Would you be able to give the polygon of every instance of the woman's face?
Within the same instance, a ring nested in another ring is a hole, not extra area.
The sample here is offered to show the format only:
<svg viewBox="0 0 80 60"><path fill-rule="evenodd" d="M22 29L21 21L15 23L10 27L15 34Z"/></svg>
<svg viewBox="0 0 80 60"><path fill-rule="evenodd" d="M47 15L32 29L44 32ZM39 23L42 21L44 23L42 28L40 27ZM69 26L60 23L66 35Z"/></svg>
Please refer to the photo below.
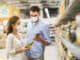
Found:
<svg viewBox="0 0 80 60"><path fill-rule="evenodd" d="M20 20L16 20L18 21L13 25L13 31L17 31L17 28L20 24Z"/></svg>

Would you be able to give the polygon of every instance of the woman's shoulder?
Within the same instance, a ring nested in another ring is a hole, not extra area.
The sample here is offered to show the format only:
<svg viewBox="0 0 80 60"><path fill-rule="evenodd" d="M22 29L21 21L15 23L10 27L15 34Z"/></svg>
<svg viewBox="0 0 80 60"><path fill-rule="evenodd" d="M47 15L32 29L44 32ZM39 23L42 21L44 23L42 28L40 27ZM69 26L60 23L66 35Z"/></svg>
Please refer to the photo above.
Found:
<svg viewBox="0 0 80 60"><path fill-rule="evenodd" d="M11 33L7 35L7 38L14 38L14 35Z"/></svg>

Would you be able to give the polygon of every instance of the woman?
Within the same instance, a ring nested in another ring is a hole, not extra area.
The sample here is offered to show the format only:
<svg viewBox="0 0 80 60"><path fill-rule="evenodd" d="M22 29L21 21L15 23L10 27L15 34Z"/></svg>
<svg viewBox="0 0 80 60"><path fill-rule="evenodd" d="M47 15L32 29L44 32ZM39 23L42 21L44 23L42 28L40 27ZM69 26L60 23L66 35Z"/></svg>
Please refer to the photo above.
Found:
<svg viewBox="0 0 80 60"><path fill-rule="evenodd" d="M19 17L15 16L13 16L13 18L12 16L8 22L7 33L6 47L7 51L7 56L9 60L24 60L25 57L24 52L28 51L29 49L24 47L24 46L21 40L21 36L18 32L20 23Z"/></svg>

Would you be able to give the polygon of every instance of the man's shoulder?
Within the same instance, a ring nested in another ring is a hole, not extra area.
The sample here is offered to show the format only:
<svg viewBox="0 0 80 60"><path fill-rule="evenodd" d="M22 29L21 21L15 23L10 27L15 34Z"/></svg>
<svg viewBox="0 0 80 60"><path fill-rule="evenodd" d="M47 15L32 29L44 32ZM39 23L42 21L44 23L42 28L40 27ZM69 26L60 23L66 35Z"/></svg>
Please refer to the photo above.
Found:
<svg viewBox="0 0 80 60"><path fill-rule="evenodd" d="M44 21L40 21L42 25L47 26L45 25L50 25L48 23Z"/></svg>
<svg viewBox="0 0 80 60"><path fill-rule="evenodd" d="M49 27L49 24L43 21L41 21L41 26L43 26L43 28L48 27Z"/></svg>

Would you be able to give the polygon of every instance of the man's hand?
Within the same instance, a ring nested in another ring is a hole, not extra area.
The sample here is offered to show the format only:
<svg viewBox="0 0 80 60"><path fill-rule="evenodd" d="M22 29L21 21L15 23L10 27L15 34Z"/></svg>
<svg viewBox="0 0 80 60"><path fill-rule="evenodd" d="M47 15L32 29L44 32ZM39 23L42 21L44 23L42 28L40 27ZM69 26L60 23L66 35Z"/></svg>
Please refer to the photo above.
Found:
<svg viewBox="0 0 80 60"><path fill-rule="evenodd" d="M40 42L45 45L49 44L48 43L48 41L42 38L41 38L40 34L37 34L33 40L35 40Z"/></svg>
<svg viewBox="0 0 80 60"><path fill-rule="evenodd" d="M42 40L41 36L39 35L41 34L38 34L32 39L38 41Z"/></svg>

